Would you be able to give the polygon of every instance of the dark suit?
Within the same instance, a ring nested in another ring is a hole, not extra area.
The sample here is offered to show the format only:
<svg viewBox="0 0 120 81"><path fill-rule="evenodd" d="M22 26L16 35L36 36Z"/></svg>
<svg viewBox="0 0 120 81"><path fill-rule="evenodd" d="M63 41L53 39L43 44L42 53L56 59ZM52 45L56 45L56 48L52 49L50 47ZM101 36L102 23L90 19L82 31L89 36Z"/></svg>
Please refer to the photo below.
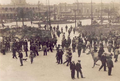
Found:
<svg viewBox="0 0 120 81"><path fill-rule="evenodd" d="M76 66L75 68L75 63L71 62L73 63L70 63L71 76L72 79L76 78L75 77L75 72Z"/></svg>
<svg viewBox="0 0 120 81"><path fill-rule="evenodd" d="M58 52L57 51L58 55L58 65L61 61L61 65L63 62L63 58L62 60L63 52L60 48Z"/></svg>
<svg viewBox="0 0 120 81"><path fill-rule="evenodd" d="M104 67L104 71L106 71L106 57L102 55L100 61L101 59L102 64L100 68L99 67L99 72L102 68L103 67Z"/></svg>
<svg viewBox="0 0 120 81"><path fill-rule="evenodd" d="M111 75L112 70L113 66L114 68L113 61L110 59L107 60L108 71L108 75Z"/></svg>
<svg viewBox="0 0 120 81"><path fill-rule="evenodd" d="M77 74L77 78L79 78L79 71L81 75L81 78L83 78L83 75L81 70L82 68L80 63L78 63L80 62L76 63L76 68Z"/></svg>
<svg viewBox="0 0 120 81"><path fill-rule="evenodd" d="M23 66L23 60L22 62L23 55L20 51L19 54L19 55L21 66Z"/></svg>

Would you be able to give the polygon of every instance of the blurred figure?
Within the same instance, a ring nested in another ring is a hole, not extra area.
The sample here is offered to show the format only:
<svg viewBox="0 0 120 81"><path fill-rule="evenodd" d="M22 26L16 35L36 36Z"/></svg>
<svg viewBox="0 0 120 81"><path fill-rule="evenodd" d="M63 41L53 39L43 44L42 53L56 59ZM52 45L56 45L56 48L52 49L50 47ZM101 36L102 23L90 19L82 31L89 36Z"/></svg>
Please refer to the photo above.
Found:
<svg viewBox="0 0 120 81"><path fill-rule="evenodd" d="M78 79L79 77L79 72L81 74L81 78L84 78L81 70L82 69L81 64L80 65L81 60L77 60L79 61L76 63L76 65L77 77Z"/></svg>
<svg viewBox="0 0 120 81"><path fill-rule="evenodd" d="M107 60L108 72L109 77L110 76L112 71L113 66L114 67L111 55L110 58L109 56Z"/></svg>
<svg viewBox="0 0 120 81"><path fill-rule="evenodd" d="M71 76L72 79L75 79L75 71L76 67L75 66L75 62L73 60L70 64Z"/></svg>
<svg viewBox="0 0 120 81"><path fill-rule="evenodd" d="M30 51L30 56L29 57L31 61L31 65L33 62L34 56L34 52L32 51Z"/></svg>

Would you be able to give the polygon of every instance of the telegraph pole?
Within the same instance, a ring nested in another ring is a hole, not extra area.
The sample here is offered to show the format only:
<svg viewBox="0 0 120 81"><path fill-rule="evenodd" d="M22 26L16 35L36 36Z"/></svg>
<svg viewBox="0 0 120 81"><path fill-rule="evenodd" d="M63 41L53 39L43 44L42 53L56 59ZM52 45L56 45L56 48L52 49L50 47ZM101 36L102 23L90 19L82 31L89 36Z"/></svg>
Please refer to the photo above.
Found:
<svg viewBox="0 0 120 81"><path fill-rule="evenodd" d="M92 4L92 0L91 1L91 27L92 27L93 15Z"/></svg>
<svg viewBox="0 0 120 81"><path fill-rule="evenodd" d="M38 1L38 11L39 23L40 25L40 5L39 7L40 1Z"/></svg>
<svg viewBox="0 0 120 81"><path fill-rule="evenodd" d="M102 0L101 1L101 26L103 21L102 16L102 10L103 12L102 8L103 4L102 6Z"/></svg>

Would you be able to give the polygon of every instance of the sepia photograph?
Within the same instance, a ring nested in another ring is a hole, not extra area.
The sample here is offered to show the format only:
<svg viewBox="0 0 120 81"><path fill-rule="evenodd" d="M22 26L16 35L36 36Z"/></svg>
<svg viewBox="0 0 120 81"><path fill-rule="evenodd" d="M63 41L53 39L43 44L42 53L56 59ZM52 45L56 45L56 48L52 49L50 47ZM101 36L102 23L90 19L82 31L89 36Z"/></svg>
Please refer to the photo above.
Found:
<svg viewBox="0 0 120 81"><path fill-rule="evenodd" d="M120 64L120 6L120 0L62 0L0 0L0 81L74 81L119 81L120 79L120 70L119 72Z"/></svg>

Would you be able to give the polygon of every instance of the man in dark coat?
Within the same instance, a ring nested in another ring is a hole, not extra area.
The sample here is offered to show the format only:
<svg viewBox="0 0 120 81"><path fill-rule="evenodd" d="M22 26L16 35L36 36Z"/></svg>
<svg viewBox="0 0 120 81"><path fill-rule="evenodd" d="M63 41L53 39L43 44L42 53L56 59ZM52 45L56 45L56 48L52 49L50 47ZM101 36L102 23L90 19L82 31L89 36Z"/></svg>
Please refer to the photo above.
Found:
<svg viewBox="0 0 120 81"><path fill-rule="evenodd" d="M74 42L72 42L72 47L74 53L75 51L76 43Z"/></svg>
<svg viewBox="0 0 120 81"><path fill-rule="evenodd" d="M63 58L62 58L64 53L63 53L62 49L60 49L57 51L58 55L58 61L59 59L58 64L62 63L60 64L62 64L63 62Z"/></svg>
<svg viewBox="0 0 120 81"><path fill-rule="evenodd" d="M79 58L81 54L82 44L80 41L77 48L78 50L78 56Z"/></svg>
<svg viewBox="0 0 120 81"><path fill-rule="evenodd" d="M58 30L57 31L57 36L60 37L61 32Z"/></svg>
<svg viewBox="0 0 120 81"><path fill-rule="evenodd" d="M76 67L75 66L75 62L73 60L70 65L71 74L71 78L74 79L75 79L75 71Z"/></svg>
<svg viewBox="0 0 120 81"><path fill-rule="evenodd" d="M16 55L17 49L17 45L16 41L15 41L12 46L13 58L15 57L17 59Z"/></svg>
<svg viewBox="0 0 120 81"><path fill-rule="evenodd" d="M66 32L68 28L67 24L65 28L66 28Z"/></svg>
<svg viewBox="0 0 120 81"><path fill-rule="evenodd" d="M81 75L81 78L84 78L81 70L82 68L80 62L82 61L78 60L78 63L77 61L76 65L77 77L78 79L79 77L79 71Z"/></svg>
<svg viewBox="0 0 120 81"><path fill-rule="evenodd" d="M23 60L23 55L21 51L20 49L18 53L19 53L19 55L21 66L23 66L23 62L22 58Z"/></svg>
<svg viewBox="0 0 120 81"><path fill-rule="evenodd" d="M26 54L26 57L28 57L27 50L28 52L28 48L27 45L24 45L24 50Z"/></svg>
<svg viewBox="0 0 120 81"><path fill-rule="evenodd" d="M112 59L112 57L108 57L107 62L108 70L108 74L110 77L112 70L113 66L114 67Z"/></svg>
<svg viewBox="0 0 120 81"><path fill-rule="evenodd" d="M102 58L100 59L102 63L101 67L99 68L99 72L104 66L104 71L106 71L106 56L104 54L100 57Z"/></svg>
<svg viewBox="0 0 120 81"><path fill-rule="evenodd" d="M98 52L98 56L101 60L101 55L102 55L104 51L104 48L101 44Z"/></svg>

